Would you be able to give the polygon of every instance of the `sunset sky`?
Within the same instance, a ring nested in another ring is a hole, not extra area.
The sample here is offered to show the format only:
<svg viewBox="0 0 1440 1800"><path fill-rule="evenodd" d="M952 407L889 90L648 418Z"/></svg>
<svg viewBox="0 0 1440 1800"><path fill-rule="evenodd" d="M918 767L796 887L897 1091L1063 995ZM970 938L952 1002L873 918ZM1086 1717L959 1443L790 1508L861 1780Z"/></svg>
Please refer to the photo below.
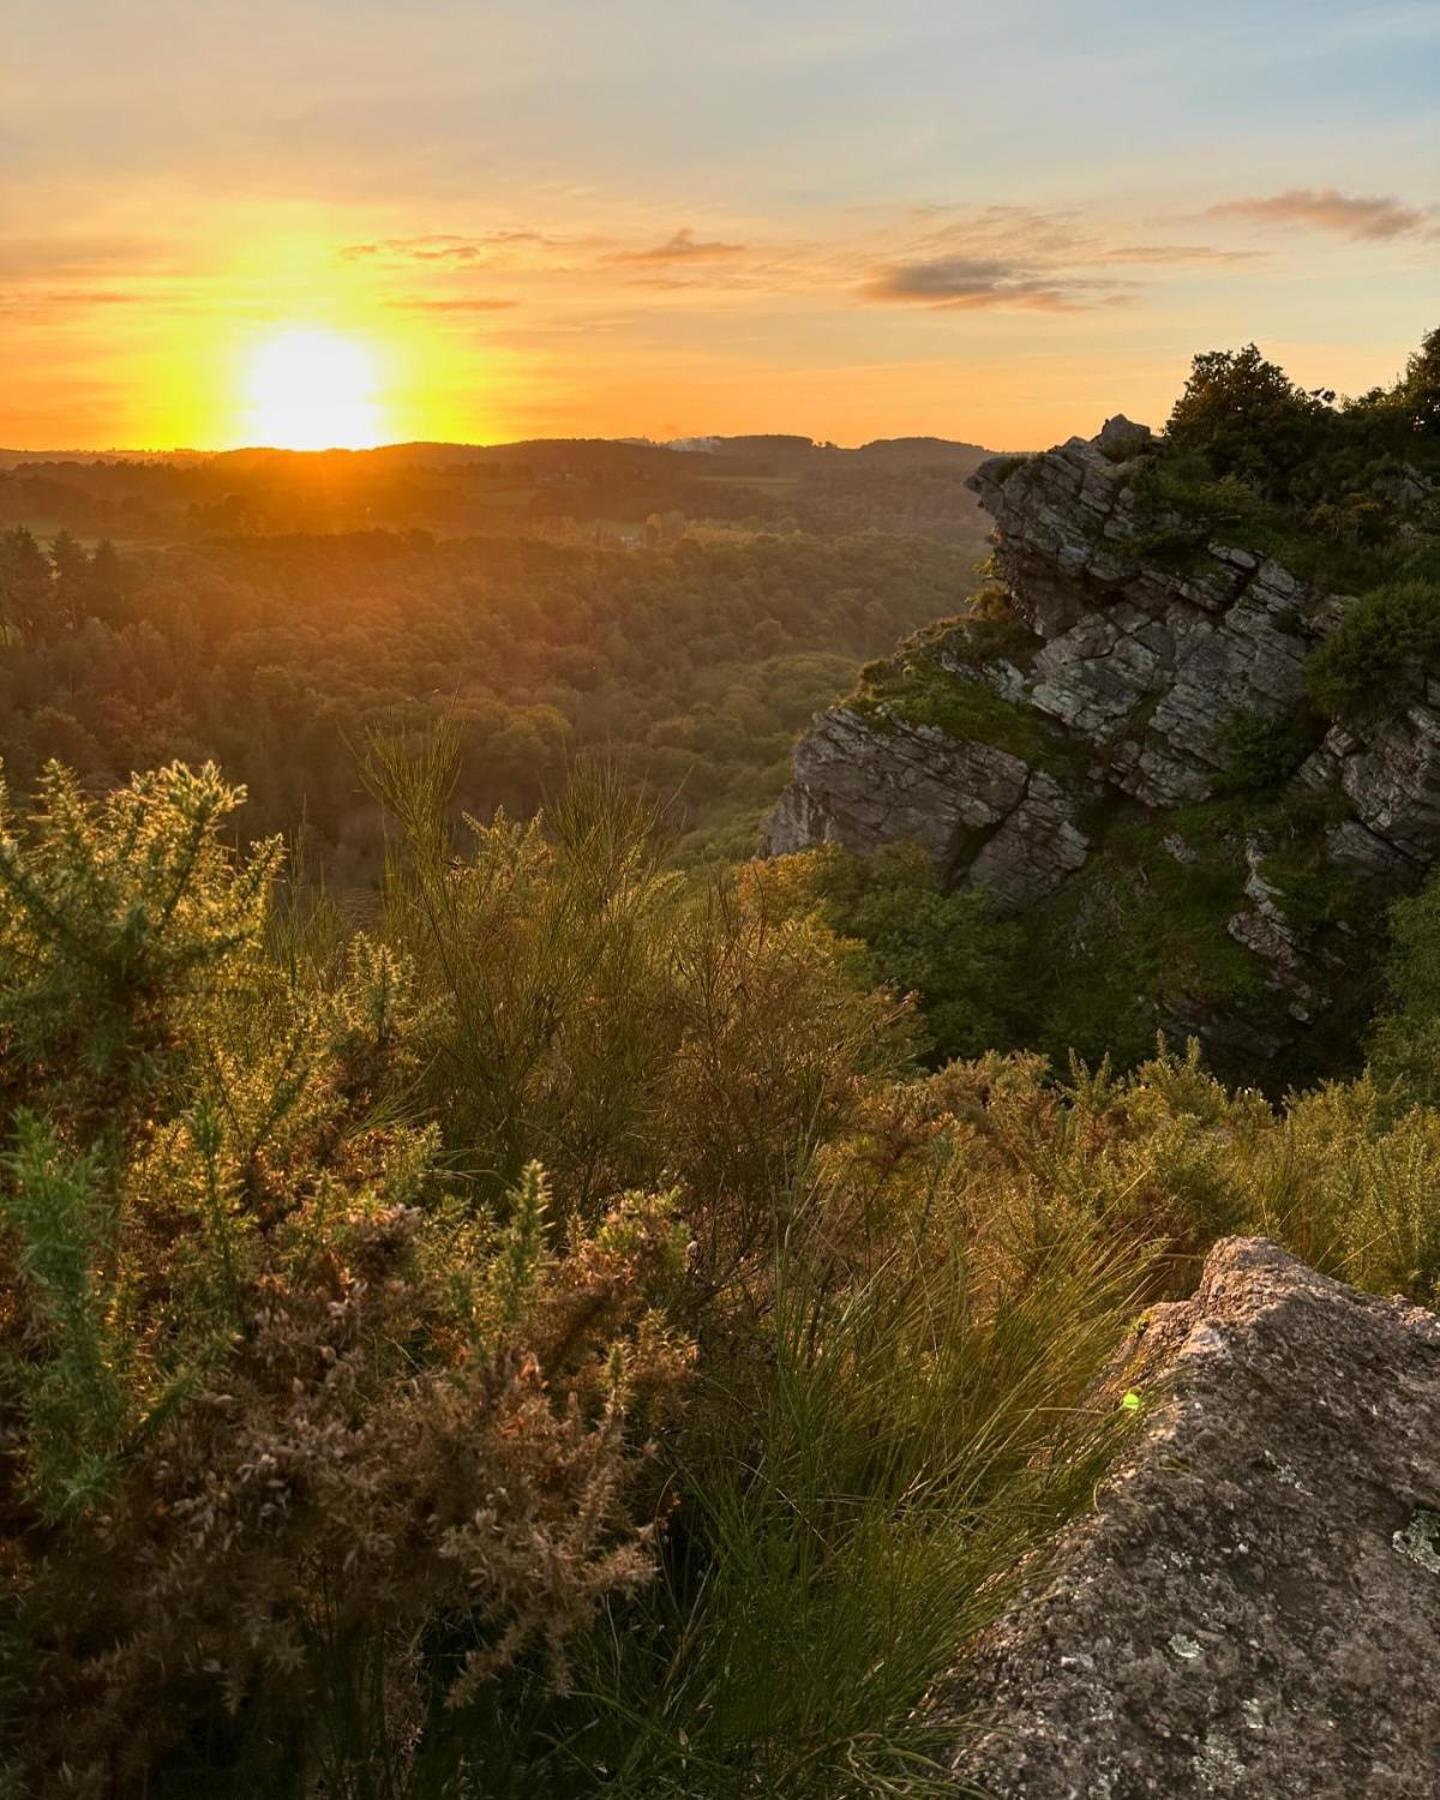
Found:
<svg viewBox="0 0 1440 1800"><path fill-rule="evenodd" d="M7 0L0 70L0 446L229 446L263 437L293 376L325 358L353 440L798 431L841 441L926 432L1018 449L1093 428L1114 409L1159 423L1195 350L1256 339L1300 380L1358 390L1391 377L1440 310L1440 4L1301 0L1004 0L246 0Z"/></svg>

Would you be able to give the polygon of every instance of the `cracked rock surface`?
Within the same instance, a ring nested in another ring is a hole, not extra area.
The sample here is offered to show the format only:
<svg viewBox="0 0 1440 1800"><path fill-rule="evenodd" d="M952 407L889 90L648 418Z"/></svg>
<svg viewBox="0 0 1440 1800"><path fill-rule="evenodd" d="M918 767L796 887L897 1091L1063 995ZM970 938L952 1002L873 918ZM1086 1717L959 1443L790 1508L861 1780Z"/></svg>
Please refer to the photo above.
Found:
<svg viewBox="0 0 1440 1800"><path fill-rule="evenodd" d="M1046 641L1035 660L1029 703L1097 746L1119 745L1108 766L1112 785L1151 806L1170 806L1206 797L1226 760L1226 729L1237 713L1262 718L1280 717L1304 696L1304 659L1319 637L1307 618L1309 590L1278 563L1216 542L1194 549L1182 570L1166 568L1153 551L1156 537L1184 522L1143 507L1137 497L1136 476L1150 439L1122 435L1123 461L1106 445L1114 420L1093 440L1077 439L1015 467L1005 458L983 463L970 482L996 521L996 560L1027 623Z"/></svg>
<svg viewBox="0 0 1440 1800"><path fill-rule="evenodd" d="M923 844L947 887L983 886L1010 912L1055 896L1101 853L1110 817L1175 811L1222 797L1269 743L1305 743L1307 658L1345 619L1351 598L1317 592L1271 557L1214 538L1160 501L1146 476L1163 450L1147 429L1122 418L1038 456L991 458L969 482L995 521L994 550L1012 614L1003 651L984 657L965 619L942 624L903 645L865 701L821 713L795 749L792 778L765 826L764 852L782 855L831 841L863 854L905 838ZM1431 680L1403 713L1359 732L1334 726L1294 773L1275 776L1274 796L1311 797L1317 879L1336 895L1349 883L1366 887L1365 916L1380 919L1393 895L1418 884L1440 856L1440 681ZM1201 994L1156 1007L1158 1028L1197 1032L1213 1050L1232 1040L1241 1059L1269 1063L1334 1006L1350 946L1320 941L1329 926L1323 908L1296 924L1286 891L1266 871L1273 844L1238 839L1230 848L1239 902L1219 927L1254 957L1280 1020L1224 1016ZM998 745L907 716L905 695L920 686L931 706L922 716L943 720L946 684L989 690L985 703L951 708L955 720L997 718Z"/></svg>
<svg viewBox="0 0 1440 1800"><path fill-rule="evenodd" d="M959 1788L1011 1800L1137 1800L1150 1796L1230 1796L1237 1800L1431 1800L1440 1790L1440 1318L1403 1302L1371 1298L1317 1273L1264 1239L1229 1239L1212 1250L1193 1300L1151 1309L1117 1366L1108 1403L1130 1388L1144 1397L1135 1437L1102 1487L1093 1513L1073 1524L1033 1589L982 1641L964 1673L937 1701L945 1716L975 1724L953 1762Z"/></svg>

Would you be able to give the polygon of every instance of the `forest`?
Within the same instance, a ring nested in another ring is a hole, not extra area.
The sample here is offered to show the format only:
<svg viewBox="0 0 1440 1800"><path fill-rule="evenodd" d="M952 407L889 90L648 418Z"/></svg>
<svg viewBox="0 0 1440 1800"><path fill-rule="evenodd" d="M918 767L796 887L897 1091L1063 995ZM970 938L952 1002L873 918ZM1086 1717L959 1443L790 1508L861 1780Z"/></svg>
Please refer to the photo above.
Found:
<svg viewBox="0 0 1440 1800"><path fill-rule="evenodd" d="M170 759L217 760L251 791L244 826L257 836L306 824L338 880L366 881L379 869L380 818L357 778L356 744L368 729L412 730L445 716L461 731L461 801L473 811L530 814L578 754L617 757L637 782L673 802L672 825L700 851L711 839L748 854L762 812L782 785L793 732L899 635L962 603L983 545L977 533L964 545L872 534L827 539L796 533L623 549L522 538L446 538L387 532L260 536L124 551L59 535L45 548L24 526L0 535L0 751L16 785L26 788L51 756L100 785Z"/></svg>
<svg viewBox="0 0 1440 1800"><path fill-rule="evenodd" d="M1094 1383L1143 1306L1187 1293L1217 1237L1257 1231L1370 1292L1440 1300L1440 883L1420 883L1395 905L1377 1008L1353 1046L1364 1069L1276 1099L1221 1083L1185 1043L1111 1061L1037 1050L1013 1004L1017 928L908 854L750 859L751 832L802 718L897 636L958 607L975 550L929 538L777 533L634 548L367 533L247 535L120 553L14 528L5 540L0 707L13 783L0 820L0 1230L6 1607L0 1639L4 1792L429 1800L433 1796L857 1797L954 1793L946 1680L1151 1404L1096 1405ZM1440 332L1394 387L1340 406L1244 352L1199 359L1170 425L1172 488L1314 543L1316 576L1374 555L1381 572L1317 667L1317 696L1347 707L1440 661L1434 504L1397 523L1375 481L1440 468Z"/></svg>

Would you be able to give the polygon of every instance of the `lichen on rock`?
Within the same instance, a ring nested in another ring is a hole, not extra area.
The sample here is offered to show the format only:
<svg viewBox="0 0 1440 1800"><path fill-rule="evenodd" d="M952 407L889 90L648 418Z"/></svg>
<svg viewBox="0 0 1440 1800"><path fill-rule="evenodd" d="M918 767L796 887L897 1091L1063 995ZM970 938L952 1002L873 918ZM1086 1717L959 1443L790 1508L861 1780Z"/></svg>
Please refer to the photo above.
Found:
<svg viewBox="0 0 1440 1800"><path fill-rule="evenodd" d="M1227 1795L1234 1800L1349 1800L1358 1795L1430 1800L1440 1767L1440 1548L1440 1321L1428 1310L1363 1295L1319 1274L1267 1241L1230 1239L1212 1250L1193 1300L1153 1308L1128 1345L1097 1405L1137 1386L1148 1402L1091 1515L1073 1525L1013 1611L982 1639L934 1707L956 1723L956 1777L1001 1800Z"/></svg>

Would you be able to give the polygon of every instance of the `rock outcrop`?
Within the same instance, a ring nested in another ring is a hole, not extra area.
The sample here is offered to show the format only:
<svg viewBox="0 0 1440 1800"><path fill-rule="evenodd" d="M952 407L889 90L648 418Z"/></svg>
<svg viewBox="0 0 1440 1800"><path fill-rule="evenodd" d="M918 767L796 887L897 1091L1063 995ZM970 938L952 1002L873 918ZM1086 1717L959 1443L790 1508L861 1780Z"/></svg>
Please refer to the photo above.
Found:
<svg viewBox="0 0 1440 1800"><path fill-rule="evenodd" d="M1307 616L1309 590L1277 562L1219 542L1188 544L1184 518L1146 504L1134 477L1149 445L1123 433L1117 441L1112 420L1094 441L1078 440L1016 466L999 459L983 464L971 481L996 523L996 558L1018 612L1045 643L1033 660L1027 702L1106 754L1106 778L1111 785L1151 806L1171 806L1206 797L1230 758L1225 733L1237 716L1278 719L1304 698L1304 660L1319 634ZM1183 568L1168 568L1157 556L1169 536L1182 546ZM1118 462L1106 441L1132 453Z"/></svg>
<svg viewBox="0 0 1440 1800"><path fill-rule="evenodd" d="M1031 1592L985 1638L939 1706L964 1731L956 1778L1001 1800L1138 1800L1142 1797L1229 1796L1236 1800L1431 1800L1440 1786L1440 1322L1428 1310L1364 1296L1315 1272L1265 1240L1227 1240L1212 1251L1193 1300L1154 1308L1135 1336L1108 1403L1129 1387L1143 1400L1136 1432L1088 1515L1073 1525Z"/></svg>
<svg viewBox="0 0 1440 1800"><path fill-rule="evenodd" d="M991 458L969 480L994 522L994 557L1003 596L986 616L960 616L905 644L888 663L873 666L856 698L820 717L795 750L793 778L766 825L764 849L778 855L831 841L864 853L905 837L923 843L948 887L984 886L1009 910L1032 908L1093 873L1112 815L1165 815L1212 802L1253 780L1280 785L1315 822L1303 855L1329 886L1380 884L1357 911L1378 919L1391 892L1422 875L1440 853L1440 683L1432 683L1405 713L1360 736L1336 726L1316 745L1307 698L1307 661L1353 604L1342 595L1318 593L1273 557L1213 535L1200 512L1166 499L1163 444L1144 427L1119 417L1091 440L1077 438L1040 456ZM1220 1021L1203 993L1155 1003L1157 1025L1243 1038L1263 1061L1324 1013L1354 949L1291 917L1289 896L1266 867L1274 846L1242 829L1224 846L1235 894L1214 928L1253 955L1265 1022Z"/></svg>
<svg viewBox="0 0 1440 1800"><path fill-rule="evenodd" d="M769 820L768 843L772 854L782 854L827 840L865 848L907 839L921 843L944 874L982 882L1010 905L1022 906L1054 890L1068 873L1084 865L1088 842L1078 824L1076 802L1051 776L1008 751L979 740L960 740L941 728L920 722L888 721L883 731L859 712L842 706L823 714L795 752L795 776Z"/></svg>

